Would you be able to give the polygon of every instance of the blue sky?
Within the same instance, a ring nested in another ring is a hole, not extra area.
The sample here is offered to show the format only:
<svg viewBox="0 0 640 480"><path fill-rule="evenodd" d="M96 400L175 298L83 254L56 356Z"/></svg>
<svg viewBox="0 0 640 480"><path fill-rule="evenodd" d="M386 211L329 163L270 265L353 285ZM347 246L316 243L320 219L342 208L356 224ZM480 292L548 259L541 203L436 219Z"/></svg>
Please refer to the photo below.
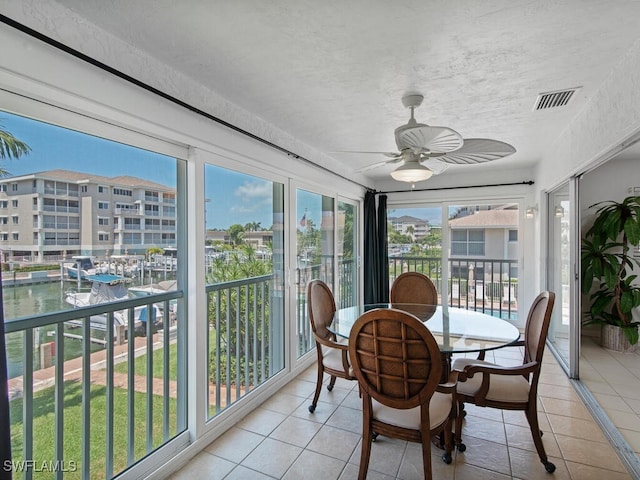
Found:
<svg viewBox="0 0 640 480"><path fill-rule="evenodd" d="M2 161L1 166L15 176L55 169L64 169L109 177L124 175L135 176L175 188L176 184L176 174L175 159L163 155L66 129L0 111L0 127L31 147L31 153L18 159ZM226 228L235 222L244 225L250 222L260 222L263 228L268 228L273 224L272 203L273 194L272 183L258 178L207 165L205 173L205 184L207 228Z"/></svg>
<svg viewBox="0 0 640 480"><path fill-rule="evenodd" d="M0 127L31 147L31 154L12 160L3 160L1 166L10 172L11 177L54 169L64 169L109 177L127 175L143 178L157 183L176 188L176 174L175 159L159 154L0 111ZM243 225L252 222L259 222L263 228L270 228L274 222L273 211L273 182L207 164L205 171L206 227L224 229L235 223ZM304 214L318 227L321 223L321 196L300 190L297 196L298 207L296 215L298 225ZM428 220L434 225L440 225L440 210L432 208L410 208L391 211L389 216L409 215Z"/></svg>

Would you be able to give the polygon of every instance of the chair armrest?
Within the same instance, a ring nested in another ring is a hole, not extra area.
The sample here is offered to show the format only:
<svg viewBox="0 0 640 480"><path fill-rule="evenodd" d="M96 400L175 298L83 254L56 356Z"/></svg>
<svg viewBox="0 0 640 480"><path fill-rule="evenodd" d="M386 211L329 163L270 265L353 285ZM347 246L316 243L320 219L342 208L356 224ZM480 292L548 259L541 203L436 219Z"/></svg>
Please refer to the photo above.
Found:
<svg viewBox="0 0 640 480"><path fill-rule="evenodd" d="M473 395L473 403L479 406L486 406L486 397L489 391L490 385L490 380L492 376L522 376L528 379L529 375L540 368L539 362L528 362L530 363L511 367L507 367L496 365L488 365L472 364L464 366L464 370L459 373L459 381L464 382L468 378L472 378L477 372L482 375L481 383L478 389Z"/></svg>
<svg viewBox="0 0 640 480"><path fill-rule="evenodd" d="M449 393L453 394L456 392L456 388L458 380L459 372L457 371L452 371L449 376L446 383L439 384L436 388L436 391L442 393Z"/></svg>
<svg viewBox="0 0 640 480"><path fill-rule="evenodd" d="M338 343L331 339L327 338L322 338L316 335L315 338L316 342L329 348L332 348L341 351L342 362L342 366L345 373L350 375L351 364L349 359L348 352L348 344L344 344ZM321 355L320 349L318 349L318 355Z"/></svg>
<svg viewBox="0 0 640 480"><path fill-rule="evenodd" d="M539 362L530 362L526 364L516 366L508 367L497 365L486 365L474 364L466 365L463 371L459 372L458 381L464 381L468 378L472 378L477 373L496 375L521 375L525 376L535 371L539 366Z"/></svg>
<svg viewBox="0 0 640 480"><path fill-rule="evenodd" d="M315 339L318 343L328 347L347 351L348 349L348 344L342 344L337 342L332 339L328 338L323 338L315 335Z"/></svg>

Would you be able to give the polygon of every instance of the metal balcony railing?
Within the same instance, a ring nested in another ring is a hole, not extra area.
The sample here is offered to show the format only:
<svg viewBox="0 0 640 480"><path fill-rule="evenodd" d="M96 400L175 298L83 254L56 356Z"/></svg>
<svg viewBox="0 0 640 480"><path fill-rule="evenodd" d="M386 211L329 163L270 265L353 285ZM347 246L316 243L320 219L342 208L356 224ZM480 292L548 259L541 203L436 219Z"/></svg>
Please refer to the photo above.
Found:
<svg viewBox="0 0 640 480"><path fill-rule="evenodd" d="M176 360L185 354L178 351L175 304L183 295L181 290L155 296L109 303L6 321L5 325L9 359L10 378L12 449L14 465L29 461L34 465L57 465L47 478L112 478L186 429L186 403L177 385L185 375L177 369L187 363ZM138 314L141 308L158 312L155 323L147 321L141 326ZM30 480L37 471L33 468L25 468L20 474L22 478ZM49 335L40 335L45 330Z"/></svg>
<svg viewBox="0 0 640 480"><path fill-rule="evenodd" d="M517 319L518 284L517 271L517 260L474 258L449 259L448 305L478 311L502 318L513 320ZM389 256L390 285L397 276L406 271L417 271L430 277L441 295L442 264L440 258L431 257Z"/></svg>
<svg viewBox="0 0 640 480"><path fill-rule="evenodd" d="M271 274L251 278L207 285L208 351L207 361L209 385L208 407L210 419L260 385L284 367L284 324L282 290L277 288L273 283L276 276Z"/></svg>

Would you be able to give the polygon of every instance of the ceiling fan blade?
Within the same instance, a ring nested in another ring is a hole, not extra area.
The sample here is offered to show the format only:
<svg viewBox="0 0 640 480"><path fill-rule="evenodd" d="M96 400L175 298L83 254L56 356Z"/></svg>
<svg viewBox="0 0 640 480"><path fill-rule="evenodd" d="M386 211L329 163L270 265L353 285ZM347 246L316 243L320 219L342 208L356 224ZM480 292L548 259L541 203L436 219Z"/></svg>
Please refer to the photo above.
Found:
<svg viewBox="0 0 640 480"><path fill-rule="evenodd" d="M442 173L449 168L450 164L444 162L439 159L441 157L435 158L429 157L425 157L425 159L421 161L421 164L428 168L436 175Z"/></svg>
<svg viewBox="0 0 640 480"><path fill-rule="evenodd" d="M338 153L361 154L373 154L384 155L391 158L395 158L400 157L402 156L401 152L391 152L371 151L333 151L328 153Z"/></svg>
<svg viewBox="0 0 640 480"><path fill-rule="evenodd" d="M402 161L402 157L398 157L390 160L386 160L374 163L355 171L359 173L368 171L388 164L393 164Z"/></svg>
<svg viewBox="0 0 640 480"><path fill-rule="evenodd" d="M446 153L442 156L438 157L440 161L450 164L456 164L460 165L484 163L503 158L516 152L515 148L507 143L495 140L474 138L472 139L465 139L462 147L455 151Z"/></svg>
<svg viewBox="0 0 640 480"><path fill-rule="evenodd" d="M396 130L396 142L400 151L406 148L417 149L424 148L435 153L443 153L456 150L463 146L464 141L458 132L446 127L442 127L423 125L405 128L400 130Z"/></svg>

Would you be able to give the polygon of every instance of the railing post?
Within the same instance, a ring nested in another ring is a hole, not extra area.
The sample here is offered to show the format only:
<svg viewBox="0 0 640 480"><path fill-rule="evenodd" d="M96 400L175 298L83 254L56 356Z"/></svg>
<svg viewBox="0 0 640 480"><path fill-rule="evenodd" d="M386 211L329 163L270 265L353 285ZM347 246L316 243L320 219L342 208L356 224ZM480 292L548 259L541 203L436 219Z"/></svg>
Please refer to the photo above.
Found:
<svg viewBox="0 0 640 480"><path fill-rule="evenodd" d="M116 345L122 345L125 343L126 339L126 329L125 325L117 325L115 329L115 335Z"/></svg>

